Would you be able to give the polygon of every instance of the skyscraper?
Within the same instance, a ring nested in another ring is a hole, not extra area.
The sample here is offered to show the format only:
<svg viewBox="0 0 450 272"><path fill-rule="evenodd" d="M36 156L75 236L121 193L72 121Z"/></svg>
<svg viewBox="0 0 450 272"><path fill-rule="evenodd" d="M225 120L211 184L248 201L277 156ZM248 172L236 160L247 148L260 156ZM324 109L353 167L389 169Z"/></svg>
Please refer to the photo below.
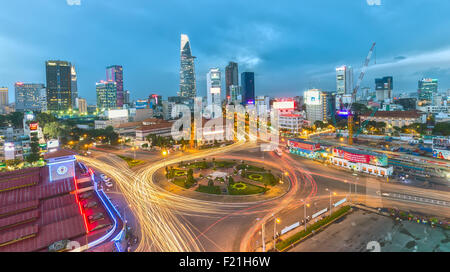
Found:
<svg viewBox="0 0 450 272"><path fill-rule="evenodd" d="M16 111L42 111L41 93L44 88L44 84L27 83L19 82L15 82L15 105Z"/></svg>
<svg viewBox="0 0 450 272"><path fill-rule="evenodd" d="M72 100L72 108L76 108L76 99L78 96L77 79L77 75L74 64L73 66L72 64L71 69L71 82Z"/></svg>
<svg viewBox="0 0 450 272"><path fill-rule="evenodd" d="M434 93L435 95L438 91L438 79L424 78L418 81L418 91L419 101L422 105L427 104L431 104L433 96Z"/></svg>
<svg viewBox="0 0 450 272"><path fill-rule="evenodd" d="M180 62L180 87L179 96L183 97L192 98L192 99L196 97L196 91L195 70L194 61L195 57L192 55L191 51L190 42L188 36L184 34L181 34Z"/></svg>
<svg viewBox="0 0 450 272"><path fill-rule="evenodd" d="M386 101L390 101L391 98L392 100L393 81L393 77L391 76L386 76L388 77L379 78L375 79L375 83L376 97L377 101L383 102Z"/></svg>
<svg viewBox="0 0 450 272"><path fill-rule="evenodd" d="M349 66L343 65L345 66L337 67L336 70L336 89L337 95L350 94L352 93L353 89L353 70L351 66Z"/></svg>
<svg viewBox="0 0 450 272"><path fill-rule="evenodd" d="M131 91L128 90L124 91L124 103L122 104L130 106L130 92Z"/></svg>
<svg viewBox="0 0 450 272"><path fill-rule="evenodd" d="M68 110L72 108L71 73L71 63L66 61L46 61L46 75L47 97L47 104L48 110L53 111L64 111Z"/></svg>
<svg viewBox="0 0 450 272"><path fill-rule="evenodd" d="M239 84L238 80L239 76L238 71L238 64L234 62L229 62L229 63L226 67L225 71L226 91L226 98L228 99L230 96L230 86L235 85L233 86L238 86Z"/></svg>
<svg viewBox="0 0 450 272"><path fill-rule="evenodd" d="M113 109L117 107L117 83L113 81L101 81L96 83L97 101L97 108L101 110L104 110Z"/></svg>
<svg viewBox="0 0 450 272"><path fill-rule="evenodd" d="M124 103L123 90L123 67L119 65L111 65L113 66L108 66L106 69L106 81L112 81L116 83L117 90L116 91L116 106L118 107L122 107Z"/></svg>
<svg viewBox="0 0 450 272"><path fill-rule="evenodd" d="M241 75L241 81L242 87L241 92L242 98L242 102L245 106L250 101L254 101L255 97L255 87L254 76L254 72L243 72Z"/></svg>
<svg viewBox="0 0 450 272"><path fill-rule="evenodd" d="M216 105L220 107L221 105L221 73L219 69L217 68L211 68L207 74L206 76L207 84L207 104L208 108L212 111L212 105ZM214 114L212 117L214 118Z"/></svg>
<svg viewBox="0 0 450 272"><path fill-rule="evenodd" d="M8 92L8 88L6 87L0 87L0 109L2 109L9 104Z"/></svg>

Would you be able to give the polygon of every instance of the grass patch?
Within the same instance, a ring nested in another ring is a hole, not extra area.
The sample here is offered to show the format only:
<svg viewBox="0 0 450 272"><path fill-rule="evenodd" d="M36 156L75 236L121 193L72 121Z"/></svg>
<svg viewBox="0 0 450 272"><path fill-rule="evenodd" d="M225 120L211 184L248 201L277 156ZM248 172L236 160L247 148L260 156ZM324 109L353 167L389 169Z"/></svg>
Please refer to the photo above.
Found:
<svg viewBox="0 0 450 272"><path fill-rule="evenodd" d="M247 183L242 182L239 182L235 183L231 183L228 187L228 191L230 195L246 195L257 194L267 191L265 190L268 190L263 187L254 185Z"/></svg>
<svg viewBox="0 0 450 272"><path fill-rule="evenodd" d="M118 155L118 157L122 159L127 163L130 168L144 163L146 162L140 160L136 160L132 158L124 156Z"/></svg>
<svg viewBox="0 0 450 272"><path fill-rule="evenodd" d="M196 191L204 193L213 194L221 195L221 191L220 186L209 186L199 185Z"/></svg>
<svg viewBox="0 0 450 272"><path fill-rule="evenodd" d="M250 172L246 172L244 177L251 180L258 182L260 182L266 185L274 186L279 183L278 182L278 181L273 174L269 173L262 173Z"/></svg>
<svg viewBox="0 0 450 272"><path fill-rule="evenodd" d="M229 168L233 167L236 163L231 161L214 161L214 167L221 168Z"/></svg>
<svg viewBox="0 0 450 272"><path fill-rule="evenodd" d="M187 168L196 169L207 169L211 167L211 166L208 162L204 161L199 161L201 162L192 162L189 164L184 164L183 166Z"/></svg>
<svg viewBox="0 0 450 272"><path fill-rule="evenodd" d="M266 172L267 170L261 167L259 167L252 165L245 164L241 164L237 166L237 168L238 170L245 169L248 171L259 172Z"/></svg>
<svg viewBox="0 0 450 272"><path fill-rule="evenodd" d="M186 178L182 177L177 177L179 178L174 178L172 181L174 184L184 188L187 189L191 188L195 183L196 182L189 182Z"/></svg>
<svg viewBox="0 0 450 272"><path fill-rule="evenodd" d="M335 219L348 212L351 208L351 206L345 206L334 212L331 216L328 216L311 225L310 224L307 228L305 232L304 228L303 230L276 244L277 249L281 251L285 249L289 246L295 243L306 236L310 234L313 230L317 230Z"/></svg>

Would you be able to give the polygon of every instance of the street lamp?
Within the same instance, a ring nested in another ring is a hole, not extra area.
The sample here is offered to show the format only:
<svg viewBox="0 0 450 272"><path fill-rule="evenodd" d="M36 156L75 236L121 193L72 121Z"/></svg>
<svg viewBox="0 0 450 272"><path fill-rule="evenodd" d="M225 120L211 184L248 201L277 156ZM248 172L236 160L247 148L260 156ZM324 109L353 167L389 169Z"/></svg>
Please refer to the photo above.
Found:
<svg viewBox="0 0 450 272"><path fill-rule="evenodd" d="M163 159L164 157L163 162L163 167L165 167L165 157L167 156L168 152L165 150L163 150L162 153Z"/></svg>
<svg viewBox="0 0 450 272"><path fill-rule="evenodd" d="M304 228L306 233L307 225L306 214L306 210L307 206L309 209L310 205L309 203L306 203L306 200L302 200L304 204Z"/></svg>
<svg viewBox="0 0 450 272"><path fill-rule="evenodd" d="M276 251L276 224L280 224L281 220L278 218L274 217L274 238L273 242L274 246L274 251Z"/></svg>

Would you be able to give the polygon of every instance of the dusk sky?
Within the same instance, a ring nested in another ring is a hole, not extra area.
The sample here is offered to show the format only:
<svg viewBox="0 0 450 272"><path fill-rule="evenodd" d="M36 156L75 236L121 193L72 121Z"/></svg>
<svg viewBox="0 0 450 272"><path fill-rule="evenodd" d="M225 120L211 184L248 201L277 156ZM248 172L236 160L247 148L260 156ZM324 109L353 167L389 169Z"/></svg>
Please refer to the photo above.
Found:
<svg viewBox="0 0 450 272"><path fill-rule="evenodd" d="M95 82L105 79L105 66L116 64L124 66L124 89L131 91L131 99L147 98L150 93L162 94L164 99L175 95L179 88L180 44L180 33L189 35L193 54L196 58L197 93L202 96L206 95L206 85L205 76L209 68L220 67L224 79L224 69L229 60L239 63L239 72L250 71L255 72L256 95L287 96L301 95L305 89L314 87L327 91L335 91L335 67L345 64L353 65L355 82L372 42L376 42L376 66L372 60L362 85L374 88L374 78L389 75L394 76L394 92L416 92L418 80L423 77L439 78L439 91L450 90L450 2L443 0L381 0L381 5L369 5L367 0L329 0L285 1L241 0L220 1L204 0L130 0L3 0L0 21L0 86L7 86L10 90L10 101L14 101L14 81L45 83L45 60L70 60L77 68L79 96L87 98L90 104L96 103Z"/></svg>

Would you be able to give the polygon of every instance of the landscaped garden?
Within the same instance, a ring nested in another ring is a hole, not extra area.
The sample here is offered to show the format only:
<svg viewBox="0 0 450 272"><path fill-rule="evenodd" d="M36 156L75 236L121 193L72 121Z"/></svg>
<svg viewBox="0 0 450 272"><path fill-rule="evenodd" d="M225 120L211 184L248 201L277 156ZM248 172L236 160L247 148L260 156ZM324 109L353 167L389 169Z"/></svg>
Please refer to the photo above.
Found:
<svg viewBox="0 0 450 272"><path fill-rule="evenodd" d="M266 169L259 166L245 163L242 161L238 162L234 160L215 160L214 158L210 160L203 159L203 160L188 162L180 162L175 169L174 166L166 167L166 177L174 184L187 189L191 189L202 193L228 195L246 195L263 194L270 190L270 188L277 185L280 178L272 173L270 169Z"/></svg>

